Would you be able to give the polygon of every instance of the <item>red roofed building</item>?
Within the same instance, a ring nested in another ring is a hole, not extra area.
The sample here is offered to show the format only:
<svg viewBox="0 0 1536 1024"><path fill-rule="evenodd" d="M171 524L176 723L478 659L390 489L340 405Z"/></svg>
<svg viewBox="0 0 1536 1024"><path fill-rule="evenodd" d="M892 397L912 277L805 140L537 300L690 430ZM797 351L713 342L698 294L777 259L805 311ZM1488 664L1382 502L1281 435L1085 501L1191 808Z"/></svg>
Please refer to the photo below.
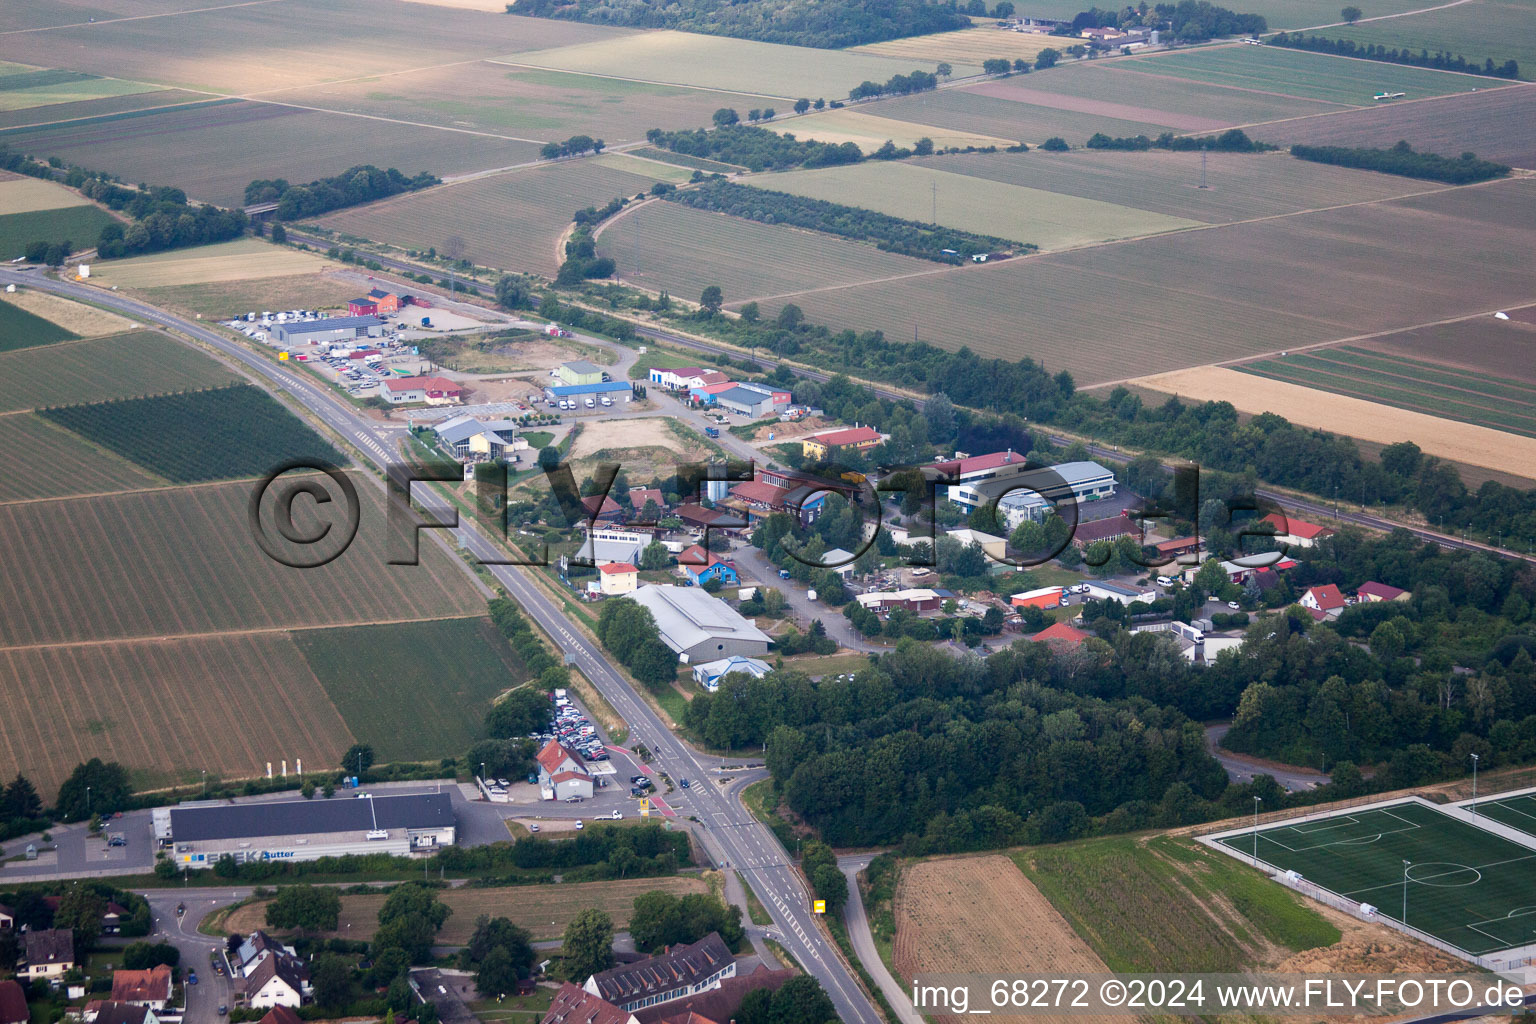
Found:
<svg viewBox="0 0 1536 1024"><path fill-rule="evenodd" d="M634 565L627 563L609 563L599 566L599 591L606 596L622 596L634 592L638 586L638 569Z"/></svg>
<svg viewBox="0 0 1536 1024"><path fill-rule="evenodd" d="M1335 535L1333 529L1284 516L1275 512L1258 521L1271 525L1275 530L1277 540L1287 545L1301 547L1310 547L1318 540Z"/></svg>
<svg viewBox="0 0 1536 1024"><path fill-rule="evenodd" d="M774 992L798 973L792 970L772 970L760 964L752 973L725 979L715 988L676 1000L637 1010L636 1015L641 1024L679 1024L686 1021L690 1024L705 1024L709 1022L728 1022L734 1019L744 999L750 992L762 989Z"/></svg>
<svg viewBox="0 0 1536 1024"><path fill-rule="evenodd" d="M593 795L593 783L580 758L556 740L552 740L535 756L539 766L539 781L543 800L564 800L574 796L586 799Z"/></svg>
<svg viewBox="0 0 1536 1024"><path fill-rule="evenodd" d="M628 495L631 504L637 514L641 513L648 501L653 502L657 507L658 511L664 511L667 506L662 492L655 488L631 488Z"/></svg>
<svg viewBox="0 0 1536 1024"><path fill-rule="evenodd" d="M303 1024L302 1018L291 1008L284 1006L273 1006L260 1020L257 1024Z"/></svg>
<svg viewBox="0 0 1536 1024"><path fill-rule="evenodd" d="M849 450L862 452L877 446L883 442L884 438L879 432L869 427L862 426L819 434L802 440L802 453L805 457L819 460L826 459L840 451Z"/></svg>
<svg viewBox="0 0 1536 1024"><path fill-rule="evenodd" d="M1056 622L1031 638L1033 641L1047 643L1054 647L1065 648L1075 648L1094 635L1062 622Z"/></svg>
<svg viewBox="0 0 1536 1024"><path fill-rule="evenodd" d="M1337 585L1329 584L1311 587L1299 598L1299 604L1311 612L1314 619L1320 621L1326 618L1336 618L1347 605L1347 601Z"/></svg>
<svg viewBox="0 0 1536 1024"><path fill-rule="evenodd" d="M1372 581L1362 584L1357 590L1357 596L1363 602L1406 601L1411 598L1411 594L1407 591L1377 582Z"/></svg>
<svg viewBox="0 0 1536 1024"><path fill-rule="evenodd" d="M1072 543L1081 548L1100 540L1111 540L1123 536L1139 536L1139 526L1125 516L1111 516L1106 518L1087 522L1079 522L1073 534Z"/></svg>
<svg viewBox="0 0 1536 1024"><path fill-rule="evenodd" d="M374 316L378 314L379 308L377 303L366 297L360 297L349 300L348 304L349 316Z"/></svg>
<svg viewBox="0 0 1536 1024"><path fill-rule="evenodd" d="M639 1024L634 1015L617 1007L596 995L589 993L579 986L566 982L558 991L548 1011L541 1020L540 1024Z"/></svg>
<svg viewBox="0 0 1536 1024"><path fill-rule="evenodd" d="M111 994L112 1001L150 1007L157 1011L163 1011L170 999L172 986L172 972L169 966L162 964L147 970L114 970Z"/></svg>
<svg viewBox="0 0 1536 1024"><path fill-rule="evenodd" d="M0 980L0 1024L26 1024L29 1020L29 1011L24 990L15 980Z"/></svg>
<svg viewBox="0 0 1536 1024"><path fill-rule="evenodd" d="M589 518L601 522L612 522L622 517L623 509L614 499L605 495L589 495L581 499L581 503Z"/></svg>
<svg viewBox="0 0 1536 1024"><path fill-rule="evenodd" d="M423 402L429 405L458 404L462 402L464 388L457 383L442 377L432 376L428 377L394 378L385 381L386 399L393 404Z"/></svg>

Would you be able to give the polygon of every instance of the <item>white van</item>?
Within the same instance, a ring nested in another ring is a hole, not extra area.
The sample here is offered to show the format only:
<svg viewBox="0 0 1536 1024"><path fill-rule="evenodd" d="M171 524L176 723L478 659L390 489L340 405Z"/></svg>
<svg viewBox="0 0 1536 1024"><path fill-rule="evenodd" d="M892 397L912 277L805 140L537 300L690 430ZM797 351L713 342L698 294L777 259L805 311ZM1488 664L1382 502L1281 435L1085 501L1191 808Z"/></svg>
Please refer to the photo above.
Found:
<svg viewBox="0 0 1536 1024"><path fill-rule="evenodd" d="M593 398L589 397L585 399L585 406L588 408L595 408L595 402Z"/></svg>

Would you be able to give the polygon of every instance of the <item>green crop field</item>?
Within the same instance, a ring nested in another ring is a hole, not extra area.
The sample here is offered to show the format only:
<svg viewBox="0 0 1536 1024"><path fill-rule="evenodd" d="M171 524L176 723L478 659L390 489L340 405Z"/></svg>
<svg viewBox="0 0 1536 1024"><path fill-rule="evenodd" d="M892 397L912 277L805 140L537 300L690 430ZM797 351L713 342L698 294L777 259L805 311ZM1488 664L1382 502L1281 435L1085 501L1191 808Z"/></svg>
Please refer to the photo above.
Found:
<svg viewBox="0 0 1536 1024"><path fill-rule="evenodd" d="M1411 358L1347 346L1342 346L1243 364L1235 367L1247 373L1384 403L1396 407L1536 437L1536 386Z"/></svg>
<svg viewBox="0 0 1536 1024"><path fill-rule="evenodd" d="M161 486L163 482L33 414L22 413L0 416L0 502L46 498Z"/></svg>
<svg viewBox="0 0 1536 1024"><path fill-rule="evenodd" d="M238 101L131 112L76 122L0 131L0 141L22 151L53 156L115 174L127 180L177 185L195 199L230 206L242 205L245 186L254 179L273 178L307 181L365 163L396 167L409 175L423 170L446 174L514 164L537 155L534 143L432 127L389 122L269 103ZM8 237L0 218L0 241ZM230 160L230 152L241 152L241 160ZM80 237L94 241L96 231Z"/></svg>
<svg viewBox="0 0 1536 1024"><path fill-rule="evenodd" d="M259 476L290 459L322 460L337 466L344 461L342 455L296 416L261 389L246 383L228 387L143 398L52 408L42 413L46 418L174 483L186 483Z"/></svg>
<svg viewBox="0 0 1536 1024"><path fill-rule="evenodd" d="M324 218L321 223L338 231L420 249L440 245L446 236L457 233L467 241L466 257L478 264L509 270L533 271L552 276L557 268L555 244L576 210L648 190L659 179L614 169L586 158L473 180L392 199L363 210L342 211ZM636 169L646 166L638 161L629 161Z"/></svg>
<svg viewBox="0 0 1536 1024"><path fill-rule="evenodd" d="M180 90L156 88L131 94L94 99L64 101L14 110L0 111L0 129L112 115L150 108L208 100L206 95Z"/></svg>
<svg viewBox="0 0 1536 1024"><path fill-rule="evenodd" d="M1098 200L1040 190L1020 185L950 173L942 161L919 166L907 162L873 161L859 164L780 174L761 180L764 188L868 209L924 223L935 221L941 225L1037 245L1044 249L1065 248L1103 240L1134 237L1193 226L1197 222ZM1049 163L1055 155L1042 153L1035 158L1037 163Z"/></svg>
<svg viewBox="0 0 1536 1024"><path fill-rule="evenodd" d="M930 271L938 265L821 233L747 220L666 202L650 204L615 222L599 236L599 250L617 261L619 276L628 283L694 300L709 283L721 285L728 303L839 283L849 283Z"/></svg>
<svg viewBox="0 0 1536 1024"><path fill-rule="evenodd" d="M370 744L383 760L418 760L458 755L483 734L481 723L494 698L528 678L520 661L488 619L482 617L432 620L397 624L296 631L292 637L357 741Z"/></svg>
<svg viewBox="0 0 1536 1024"><path fill-rule="evenodd" d="M77 335L45 319L0 299L0 352L50 344L59 341L76 339Z"/></svg>
<svg viewBox="0 0 1536 1024"><path fill-rule="evenodd" d="M70 241L74 250L88 248L94 245L103 227L117 221L104 210L94 205L77 205L60 208L0 215L0 261L12 259L23 255L26 245L36 241L53 243Z"/></svg>
<svg viewBox="0 0 1536 1024"><path fill-rule="evenodd" d="M739 166L704 158L677 153L651 146L634 148L628 151L635 156L677 165L681 167L703 170L707 172L715 172L730 173L742 170Z"/></svg>
<svg viewBox="0 0 1536 1024"><path fill-rule="evenodd" d="M1356 106L1370 106L1377 91L1403 92L1411 99L1491 88L1502 84L1497 80L1380 62L1364 61L1268 46L1230 46L1199 48L1124 60L1118 66L1127 72L1154 74Z"/></svg>
<svg viewBox="0 0 1536 1024"><path fill-rule="evenodd" d="M18 110L68 102L83 101L155 91L156 86L74 72L40 69L29 72L0 75L0 110Z"/></svg>
<svg viewBox="0 0 1536 1024"><path fill-rule="evenodd" d="M1053 136L1059 136L1078 146L1096 131L1113 136L1159 135L1169 127L1150 121L1092 114L1017 101L975 91L1003 83L983 83L977 86L949 89L880 101L858 108L863 112L889 118L999 138L1022 141L1034 146Z"/></svg>
<svg viewBox="0 0 1536 1024"><path fill-rule="evenodd" d="M1480 65L1490 57L1497 66L1512 58L1520 65L1522 78L1529 80L1536 76L1536 9L1480 0L1447 9L1428 11L1408 17L1329 29L1317 34L1332 38L1350 39L1362 44L1377 44L1390 48L1405 48L1416 53L1426 49L1432 54L1441 51L1461 56Z"/></svg>
<svg viewBox="0 0 1536 1024"><path fill-rule="evenodd" d="M1382 916L1407 923L1475 956L1536 943L1536 851L1448 815L1426 803L1408 801L1329 817L1229 836L1218 841L1240 857L1251 857L1256 845L1258 860L1282 871L1295 870L1310 882L1347 899L1375 906Z"/></svg>
<svg viewBox="0 0 1536 1024"><path fill-rule="evenodd" d="M1207 188L1199 189L1202 162L1200 153L1077 151L1063 153L961 155L927 158L919 163L950 172L1141 209L1196 221L1220 223L1391 198L1437 186L1404 178L1301 161L1285 155L1207 154L1204 162Z"/></svg>
<svg viewBox="0 0 1536 1024"><path fill-rule="evenodd" d="M1474 812L1491 820L1530 835L1536 838L1536 794L1524 793L1511 796L1481 800L1476 803Z"/></svg>
<svg viewBox="0 0 1536 1024"><path fill-rule="evenodd" d="M797 97L840 99L865 79L883 82L896 74L905 74L917 67L932 71L927 62L880 57L843 51L801 47L667 30L613 38L551 50L518 53L502 59L507 63L714 89L738 91L792 102ZM979 67L956 63L953 71L958 75L978 73Z"/></svg>
<svg viewBox="0 0 1536 1024"><path fill-rule="evenodd" d="M0 412L196 389L229 383L234 375L213 360L157 332L142 331L85 341L62 343L10 352L0 352Z"/></svg>

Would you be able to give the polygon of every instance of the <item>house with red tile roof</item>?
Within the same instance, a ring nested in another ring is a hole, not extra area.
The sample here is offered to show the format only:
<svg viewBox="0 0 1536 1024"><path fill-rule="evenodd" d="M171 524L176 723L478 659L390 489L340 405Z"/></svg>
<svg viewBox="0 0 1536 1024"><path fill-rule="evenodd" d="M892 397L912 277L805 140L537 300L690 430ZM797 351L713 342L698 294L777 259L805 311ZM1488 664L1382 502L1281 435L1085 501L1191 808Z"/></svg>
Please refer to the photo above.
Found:
<svg viewBox="0 0 1536 1024"><path fill-rule="evenodd" d="M540 1024L638 1024L636 1017L577 985L567 982L560 988Z"/></svg>
<svg viewBox="0 0 1536 1024"><path fill-rule="evenodd" d="M1310 612L1315 620L1337 618L1348 603L1337 585L1329 584L1310 587L1301 597L1298 603Z"/></svg>
<svg viewBox="0 0 1536 1024"><path fill-rule="evenodd" d="M1277 541L1294 547L1309 547L1318 541L1334 535L1336 531L1330 528L1287 517L1279 513L1273 513L1258 521L1274 527Z"/></svg>
<svg viewBox="0 0 1536 1024"><path fill-rule="evenodd" d="M550 740L536 756L541 794L546 800L564 800L574 796L589 799L593 794L593 781L581 759L557 740Z"/></svg>
<svg viewBox="0 0 1536 1024"><path fill-rule="evenodd" d="M169 966L161 964L147 970L117 970L113 972L111 995L113 1001L149 1007L157 1011L164 1010L171 997L172 983L172 972Z"/></svg>
<svg viewBox="0 0 1536 1024"><path fill-rule="evenodd" d="M1033 641L1046 643L1059 648L1075 648L1094 635L1076 628L1064 622L1056 622L1031 638Z"/></svg>
<svg viewBox="0 0 1536 1024"><path fill-rule="evenodd" d="M878 431L866 426L857 426L852 428L831 431L804 438L802 442L802 453L805 457L815 459L825 459L833 456L842 451L852 451L861 452L877 446L883 442L884 438Z"/></svg>
<svg viewBox="0 0 1536 1024"><path fill-rule="evenodd" d="M28 1024L29 1012L25 992L15 980L0 980L0 1024Z"/></svg>
<svg viewBox="0 0 1536 1024"><path fill-rule="evenodd" d="M634 592L638 586L638 568L632 564L615 562L599 566L598 591L605 596L621 596Z"/></svg>
<svg viewBox="0 0 1536 1024"><path fill-rule="evenodd" d="M1411 593L1379 582L1371 581L1360 585L1356 592L1359 599L1363 602L1407 601L1412 597Z"/></svg>

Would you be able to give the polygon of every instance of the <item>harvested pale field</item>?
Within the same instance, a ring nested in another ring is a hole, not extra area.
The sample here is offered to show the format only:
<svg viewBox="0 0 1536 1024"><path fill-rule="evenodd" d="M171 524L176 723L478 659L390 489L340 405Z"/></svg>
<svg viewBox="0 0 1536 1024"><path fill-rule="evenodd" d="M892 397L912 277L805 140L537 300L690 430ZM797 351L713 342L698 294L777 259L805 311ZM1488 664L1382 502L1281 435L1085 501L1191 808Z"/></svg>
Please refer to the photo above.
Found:
<svg viewBox="0 0 1536 1024"><path fill-rule="evenodd" d="M967 29L901 38L847 48L849 52L867 54L924 63L943 62L981 66L986 59L1005 58L1011 61L1020 58L1032 61L1044 48L1061 48L1062 40L1048 35L1001 30L991 26L980 26Z"/></svg>
<svg viewBox="0 0 1536 1024"><path fill-rule="evenodd" d="M788 101L800 97L839 99L864 80L885 81L894 75L912 72L913 62L846 51L817 49L661 29L550 50L519 53L502 59L507 63L713 89L744 92ZM980 68L956 64L955 74L975 73Z"/></svg>
<svg viewBox="0 0 1536 1024"><path fill-rule="evenodd" d="M424 3L429 5L493 13L505 13L506 0L400 0L406 2Z"/></svg>
<svg viewBox="0 0 1536 1024"><path fill-rule="evenodd" d="M0 57L59 67L89 67L94 74L237 95L306 85L627 35L627 30L414 3L381 3L376 0L286 0L266 3L196 4L202 9L168 18L149 17L90 25L77 22L42 32L0 35Z"/></svg>
<svg viewBox="0 0 1536 1024"><path fill-rule="evenodd" d="M81 205L89 205L90 201L76 192L54 183L30 177L19 177L0 182L0 215L49 210Z"/></svg>
<svg viewBox="0 0 1536 1024"><path fill-rule="evenodd" d="M1208 153L1204 162L1207 188L1199 188L1202 161L1200 153L1148 152L1111 152L1080 149L1068 153L966 154L927 158L917 164L935 169L1132 207L1196 221L1220 223L1398 197L1447 187L1435 183L1297 160L1286 154L1258 155Z"/></svg>
<svg viewBox="0 0 1536 1024"><path fill-rule="evenodd" d="M824 111L793 119L783 124L783 130L802 140L815 140L835 144L854 141L866 154L875 151L887 141L892 141L899 147L910 147L922 138L929 138L936 148L995 147L1004 148L1013 145L1016 140L885 117L862 110L844 109Z"/></svg>
<svg viewBox="0 0 1536 1024"><path fill-rule="evenodd" d="M3 132L0 138L16 149L59 156L69 161L114 173L126 180L178 185L195 199L227 206L243 206L245 186L254 179L280 177L298 183L337 173L362 163L397 168L410 175L425 170L444 175L514 164L535 156L538 148L533 142L304 109L290 105L242 101L211 102Z"/></svg>
<svg viewBox="0 0 1536 1024"><path fill-rule="evenodd" d="M219 282L244 281L268 277L311 274L337 266L315 254L272 244L256 238L243 238L227 242L99 263L92 266L92 279L110 287L151 288Z"/></svg>
<svg viewBox="0 0 1536 1024"><path fill-rule="evenodd" d="M973 95L994 97L1037 106L1083 114L1159 124L1187 132L1211 131L1225 126L1226 120L1186 114L1179 114L1135 104L1060 93L1030 88L1021 80L984 82L968 88L968 92Z"/></svg>
<svg viewBox="0 0 1536 1024"><path fill-rule="evenodd" d="M713 111L724 105L744 111L764 104L761 97L534 68L516 68L488 61L474 61L272 94L269 99L325 109L540 140L566 138L579 133L603 139L611 146L641 140L649 128L686 129L710 125Z"/></svg>
<svg viewBox="0 0 1536 1024"><path fill-rule="evenodd" d="M700 444L697 452L682 451L683 442L668 425L674 421L667 418L643 419L597 420L582 423L581 429L571 447L569 458L578 459L590 456L600 451L641 448L676 449L678 461L683 461L694 456L703 457L705 450Z"/></svg>
<svg viewBox="0 0 1536 1024"><path fill-rule="evenodd" d="M922 973L1069 974L1107 972L1103 962L1007 856L992 856L921 860L904 868L894 902L896 925L893 954L896 969L906 981ZM1047 1016L1041 1020L1124 1021L1125 1017ZM964 1018L940 1014L933 1019L948 1022Z"/></svg>
<svg viewBox="0 0 1536 1024"><path fill-rule="evenodd" d="M943 162L920 166L906 162L880 161L775 175L762 181L763 187L802 196L864 208L922 223L933 221L945 226L1037 245L1046 250L1071 247L1104 240L1134 237L1196 226L1198 222L1106 202L948 172ZM1039 162L1048 162L1054 154L1039 154Z"/></svg>
<svg viewBox="0 0 1536 1024"><path fill-rule="evenodd" d="M1228 401L1241 411L1255 413L1274 412L1299 425L1314 427L1378 443L1415 442L1428 454L1477 466L1503 470L1512 465L1536 465L1536 437L1527 437L1248 374L1224 367L1199 367L1137 379L1136 385L1198 401Z"/></svg>
<svg viewBox="0 0 1536 1024"><path fill-rule="evenodd" d="M361 523L355 540L343 555L321 568L293 569L274 562L261 552L248 527L246 508L255 482L175 488L97 498L0 506L0 548L7 552L7 570L0 578L0 645L15 647L325 625L372 623L483 613L485 603L454 559L430 538L421 538L419 566L391 566L382 498L373 482L357 477ZM302 516L301 531L320 525L312 513Z"/></svg>
<svg viewBox="0 0 1536 1024"><path fill-rule="evenodd" d="M17 292L5 294L5 301L49 321L82 338L89 338L120 333L135 329L138 324L114 313L89 305L49 293L21 287Z"/></svg>
<svg viewBox="0 0 1536 1024"><path fill-rule="evenodd" d="M625 172L654 178L676 184L681 184L691 180L692 170L681 166L643 157L638 157L629 152L606 152L592 159L598 165Z"/></svg>
<svg viewBox="0 0 1536 1024"><path fill-rule="evenodd" d="M7 778L21 771L37 783L46 801L77 763L96 757L125 764L139 788L198 783L204 768L213 776L252 777L264 774L266 761L301 758L311 765L334 765L353 738L286 633L246 634L224 636L0 650L0 770ZM261 714L249 713L254 699L260 699Z"/></svg>
<svg viewBox="0 0 1536 1024"><path fill-rule="evenodd" d="M33 414L22 413L0 416L0 503L81 494L96 494L121 490L167 486L165 482L126 461L87 442L69 431Z"/></svg>
<svg viewBox="0 0 1536 1024"><path fill-rule="evenodd" d="M128 112L187 103L207 101L208 95L182 90L157 88L150 91L98 99L68 101L10 111L0 111L0 129L6 129L123 114Z"/></svg>
<svg viewBox="0 0 1536 1024"><path fill-rule="evenodd" d="M741 302L755 296L768 296L831 284L861 282L928 271L938 265L821 233L752 221L663 201L650 203L610 222L599 238L599 251L616 259L619 277L628 283L693 299L709 284L720 284L729 303Z"/></svg>
<svg viewBox="0 0 1536 1024"><path fill-rule="evenodd" d="M1403 139L1419 150L1451 155L1470 150L1485 158L1528 169L1536 167L1536 87L1519 87L1490 90L1279 122L1255 131L1255 135L1276 143L1388 147Z"/></svg>
<svg viewBox="0 0 1536 1024"><path fill-rule="evenodd" d="M162 334L149 330L77 342L67 342L0 353L0 412L74 404L194 389L230 383L235 375L215 361Z"/></svg>
<svg viewBox="0 0 1536 1024"><path fill-rule="evenodd" d="M1112 136L1158 135L1168 127L1159 123L1090 114L1014 101L975 93L970 86L875 102L866 108L873 113L922 125L942 125L950 130L1023 141L1034 147L1049 137L1059 136L1078 146L1096 131Z"/></svg>
<svg viewBox="0 0 1536 1024"><path fill-rule="evenodd" d="M535 940L559 939L572 916L590 906L610 914L617 932L627 928L636 895L659 890L675 895L709 892L707 883L695 875L566 884L447 889L437 895L453 912L436 938L439 945L456 946L467 944L478 915L503 916L532 933ZM338 931L334 935L355 940L370 940L378 927L377 916L386 896L344 894ZM227 931L245 933L265 926L266 900L239 907L223 922Z"/></svg>
<svg viewBox="0 0 1536 1024"><path fill-rule="evenodd" d="M139 296L155 305L202 315L206 318L218 318L265 310L308 309L322 310L344 308L348 299L357 295L361 289L358 282L344 279L332 273L295 275L146 288L138 290Z"/></svg>
<svg viewBox="0 0 1536 1024"><path fill-rule="evenodd" d="M13 10L7 10L7 28L14 31L88 24L93 17L98 23L106 23L113 19L132 18L158 18L209 6L208 0L92 0L89 6L76 0L31 0L27 3L15 5Z"/></svg>
<svg viewBox="0 0 1536 1024"><path fill-rule="evenodd" d="M576 210L648 190L659 178L616 170L587 157L435 188L419 194L396 197L362 208L338 212L321 220L324 225L339 231L418 249L441 245L446 236L457 233L467 241L466 257L478 264L506 270L532 271L553 277L556 268L556 242Z"/></svg>

